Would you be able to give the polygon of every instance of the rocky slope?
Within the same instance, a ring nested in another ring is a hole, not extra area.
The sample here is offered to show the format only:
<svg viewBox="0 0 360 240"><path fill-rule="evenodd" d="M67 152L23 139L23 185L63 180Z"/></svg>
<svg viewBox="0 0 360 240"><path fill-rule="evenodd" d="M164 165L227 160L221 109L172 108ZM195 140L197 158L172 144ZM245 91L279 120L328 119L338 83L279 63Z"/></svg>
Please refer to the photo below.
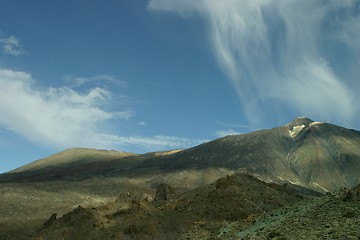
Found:
<svg viewBox="0 0 360 240"><path fill-rule="evenodd" d="M91 207L78 206L73 210L63 215L49 214L49 218L35 234L35 239L128 239L256 239L260 240L277 239L359 239L360 235L360 185L352 189L342 189L325 195L321 195L289 184L281 185L265 183L247 174L239 173L220 179L209 185L200 187L179 195L170 185L162 184L157 188L155 196L139 191L135 191L120 193L114 201Z"/></svg>
<svg viewBox="0 0 360 240"><path fill-rule="evenodd" d="M245 227L241 226L241 223L234 222L223 227L220 235L226 239L254 239L258 240L275 239L360 239L360 231L359 227L360 221L360 185L352 189L342 189L334 192L323 197L308 199L270 212L260 217L257 221L250 225Z"/></svg>
<svg viewBox="0 0 360 240"><path fill-rule="evenodd" d="M236 221L243 226L248 225L258 216L273 210L303 200L304 196L298 195L299 191L294 189L287 185L283 186L265 183L247 174L240 173L220 179L209 185L197 188L177 196L175 190L168 185L162 184L158 186L154 200L150 195L132 192L118 195L116 201L97 207L91 207L85 208L81 206L57 219L54 215L46 222L37 234L37 239L196 239L202 237L217 237L220 228L226 223Z"/></svg>

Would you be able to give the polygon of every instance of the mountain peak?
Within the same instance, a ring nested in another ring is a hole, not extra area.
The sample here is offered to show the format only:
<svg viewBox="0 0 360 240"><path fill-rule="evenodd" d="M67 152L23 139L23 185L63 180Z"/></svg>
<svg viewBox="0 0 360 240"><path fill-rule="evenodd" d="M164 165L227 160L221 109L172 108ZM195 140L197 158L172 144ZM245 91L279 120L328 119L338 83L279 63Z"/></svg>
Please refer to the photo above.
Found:
<svg viewBox="0 0 360 240"><path fill-rule="evenodd" d="M315 121L313 121L313 120L305 116L300 116L302 117L298 117L286 125L289 126L296 126L303 125L307 126Z"/></svg>
<svg viewBox="0 0 360 240"><path fill-rule="evenodd" d="M288 129L289 133L292 138L294 138L304 129L306 129L314 123L314 121L309 118L305 116L301 116L303 117L298 117L291 122L285 125Z"/></svg>

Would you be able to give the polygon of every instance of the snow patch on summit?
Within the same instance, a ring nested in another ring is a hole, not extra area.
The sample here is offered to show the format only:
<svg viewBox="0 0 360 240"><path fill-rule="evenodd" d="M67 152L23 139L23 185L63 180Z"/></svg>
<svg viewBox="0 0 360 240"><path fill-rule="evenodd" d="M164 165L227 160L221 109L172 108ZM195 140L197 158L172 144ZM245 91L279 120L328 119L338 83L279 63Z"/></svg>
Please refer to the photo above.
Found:
<svg viewBox="0 0 360 240"><path fill-rule="evenodd" d="M289 128L289 133L292 138L294 138L300 133L303 128L305 128L305 125L303 124L298 126L293 126L290 130Z"/></svg>
<svg viewBox="0 0 360 240"><path fill-rule="evenodd" d="M324 124L326 122L313 122L309 124L309 127L316 125Z"/></svg>

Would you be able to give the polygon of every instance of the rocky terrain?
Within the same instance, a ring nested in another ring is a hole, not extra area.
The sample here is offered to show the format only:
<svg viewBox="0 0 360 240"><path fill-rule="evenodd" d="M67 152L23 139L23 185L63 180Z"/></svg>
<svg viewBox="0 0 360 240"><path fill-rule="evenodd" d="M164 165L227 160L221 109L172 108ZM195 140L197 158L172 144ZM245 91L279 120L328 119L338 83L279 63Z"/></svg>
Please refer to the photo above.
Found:
<svg viewBox="0 0 360 240"><path fill-rule="evenodd" d="M240 223L234 222L222 228L222 235L227 239L312 239L360 239L360 185L353 189L342 189L334 192L323 197L308 199L270 212L262 216L255 222L249 226L243 227Z"/></svg>
<svg viewBox="0 0 360 240"><path fill-rule="evenodd" d="M283 186L265 183L247 174L239 173L218 180L211 184L194 189L178 195L170 185L160 184L157 189L155 197L139 192L120 193L115 201L96 207L79 207L57 219L54 214L43 226L37 234L37 239L79 239L83 238L88 239L184 239L217 238L221 228L225 223L236 221L240 225L245 226L252 222L256 217L275 209L297 202L304 199L303 192L297 191L286 185Z"/></svg>
<svg viewBox="0 0 360 240"><path fill-rule="evenodd" d="M114 200L119 192L129 192L134 190L155 195L155 190L148 188L135 186L125 180L119 179L91 179L93 180L71 182L65 181L38 182L20 183L0 183L0 240L6 239L10 240L17 239L31 239L34 234L53 213L57 213L59 217L80 205L84 207L93 206L98 206Z"/></svg>
<svg viewBox="0 0 360 240"><path fill-rule="evenodd" d="M101 239L295 239L344 239L356 239L360 237L355 226L359 224L359 187L355 188L360 182L360 132L327 123L315 122L303 116L283 126L251 133L224 137L189 149L139 154L102 150L73 148L0 175L0 239L57 239Z"/></svg>

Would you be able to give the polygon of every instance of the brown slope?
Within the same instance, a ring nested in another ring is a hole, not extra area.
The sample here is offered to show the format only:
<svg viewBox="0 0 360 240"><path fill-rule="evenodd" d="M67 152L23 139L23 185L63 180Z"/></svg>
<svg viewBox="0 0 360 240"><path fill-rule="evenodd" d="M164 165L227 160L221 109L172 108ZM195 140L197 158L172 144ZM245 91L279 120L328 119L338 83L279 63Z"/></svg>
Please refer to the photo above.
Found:
<svg viewBox="0 0 360 240"><path fill-rule="evenodd" d="M112 150L102 150L83 148L72 148L45 158L33 162L29 164L23 166L11 171L11 173L15 173L29 171L39 170L50 167L57 167L65 165L70 165L74 166L99 161L108 161L114 159L122 158L131 156L135 156L136 154L124 152L120 152Z"/></svg>
<svg viewBox="0 0 360 240"><path fill-rule="evenodd" d="M34 181L64 180L77 180L91 178L97 175L108 168L114 161L119 162L119 165L124 168L134 163L127 161L128 158L139 156L136 154L111 150L102 150L83 148L72 148L33 162L16 169L7 173L0 175L0 182Z"/></svg>
<svg viewBox="0 0 360 240"><path fill-rule="evenodd" d="M86 208L80 207L58 219L47 222L37 235L37 239L166 239L179 239L182 235L183 239L195 239L199 235L214 236L225 222L236 220L247 226L256 216L303 199L286 186L269 185L247 174L240 173L235 175L220 179L213 183L187 192L178 197L174 196L169 200L162 203L152 203L150 198L146 195L137 199L126 200L127 196L119 198L116 202L94 208ZM167 192L173 195L172 191Z"/></svg>

